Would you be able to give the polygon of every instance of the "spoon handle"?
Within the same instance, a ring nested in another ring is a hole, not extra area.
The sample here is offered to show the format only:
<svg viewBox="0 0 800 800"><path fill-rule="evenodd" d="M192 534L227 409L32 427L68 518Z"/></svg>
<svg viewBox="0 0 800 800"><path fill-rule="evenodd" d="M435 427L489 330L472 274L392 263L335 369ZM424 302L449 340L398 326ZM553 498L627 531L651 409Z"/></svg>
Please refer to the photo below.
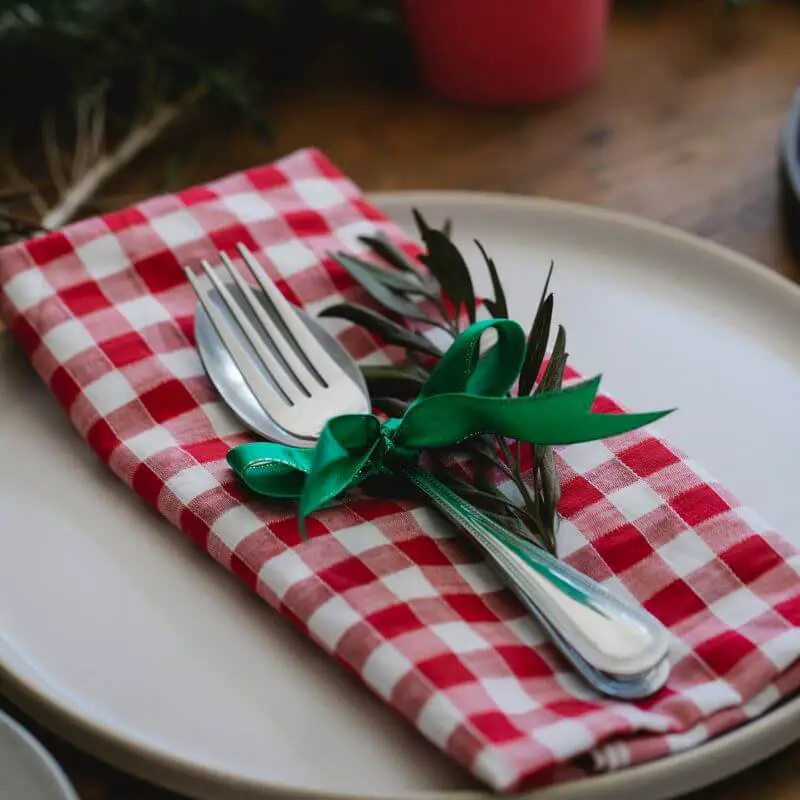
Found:
<svg viewBox="0 0 800 800"><path fill-rule="evenodd" d="M483 512L463 500L431 474L413 465L403 468L407 479L430 498L438 509L470 535L482 549L491 563L527 608L537 615L553 640L588 680L605 693L628 696L641 696L637 691L653 692L653 675L658 674L661 685L666 678L664 664L668 649L668 634L661 624L641 608L624 602L591 579L532 544L510 533Z"/></svg>

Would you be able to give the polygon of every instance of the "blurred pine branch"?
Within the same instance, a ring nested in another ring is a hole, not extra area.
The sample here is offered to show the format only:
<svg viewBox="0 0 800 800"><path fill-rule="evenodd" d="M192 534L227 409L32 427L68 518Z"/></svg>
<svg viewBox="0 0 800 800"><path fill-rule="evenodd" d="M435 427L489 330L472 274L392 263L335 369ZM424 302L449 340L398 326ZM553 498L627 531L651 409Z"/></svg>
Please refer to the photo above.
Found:
<svg viewBox="0 0 800 800"><path fill-rule="evenodd" d="M391 0L121 0L32 0L28 2L0 1L0 99L4 112L0 121L0 138L6 175L15 189L26 189L30 183L20 171L21 154L31 157L31 142L41 142L39 161L46 161L57 199L49 205L38 191L27 194L45 226L58 226L69 220L107 178L154 141L189 108L200 102L215 105L217 118L241 125L242 120L267 137L271 133L263 105L270 92L302 76L322 50L337 39L364 41L366 54L378 55L396 50L399 27ZM28 229L20 224L12 233Z"/></svg>

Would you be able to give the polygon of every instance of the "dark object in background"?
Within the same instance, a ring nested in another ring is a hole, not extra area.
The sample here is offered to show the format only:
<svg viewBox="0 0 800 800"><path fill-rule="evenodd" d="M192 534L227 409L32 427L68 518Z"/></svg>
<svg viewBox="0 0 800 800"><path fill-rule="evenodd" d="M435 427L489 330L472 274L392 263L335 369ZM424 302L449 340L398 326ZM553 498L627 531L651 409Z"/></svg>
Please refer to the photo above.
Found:
<svg viewBox="0 0 800 800"><path fill-rule="evenodd" d="M800 89L798 89L791 105L782 133L780 151L780 163L781 203L785 229L790 245L796 256L800 259Z"/></svg>

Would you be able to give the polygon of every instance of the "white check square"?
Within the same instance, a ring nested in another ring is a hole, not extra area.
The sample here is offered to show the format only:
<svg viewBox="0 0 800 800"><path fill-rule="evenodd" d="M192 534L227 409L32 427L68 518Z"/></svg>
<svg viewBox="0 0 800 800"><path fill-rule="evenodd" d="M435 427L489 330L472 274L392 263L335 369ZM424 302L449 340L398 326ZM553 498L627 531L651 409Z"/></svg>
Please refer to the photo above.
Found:
<svg viewBox="0 0 800 800"><path fill-rule="evenodd" d="M166 486L182 503L188 504L203 493L219 486L217 479L201 464L182 470L167 481Z"/></svg>
<svg viewBox="0 0 800 800"><path fill-rule="evenodd" d="M145 295L136 299L120 303L117 308L134 329L140 329L147 326L170 320L171 318L165 307L150 295Z"/></svg>
<svg viewBox="0 0 800 800"><path fill-rule="evenodd" d="M489 649L489 644L468 625L463 622L455 621L431 626L431 630L455 653L465 653Z"/></svg>
<svg viewBox="0 0 800 800"><path fill-rule="evenodd" d="M307 205L313 209L322 210L333 207L345 202L346 198L342 193L331 181L321 178L310 178L294 181L293 187Z"/></svg>
<svg viewBox="0 0 800 800"><path fill-rule="evenodd" d="M778 670L783 671L796 661L797 655L800 650L800 628L791 628L760 645L761 652L774 663Z"/></svg>
<svg viewBox="0 0 800 800"><path fill-rule="evenodd" d="M170 448L176 444L175 439L167 429L161 426L156 426L126 440L124 443L127 448L132 451L139 460L143 461L158 453Z"/></svg>
<svg viewBox="0 0 800 800"><path fill-rule="evenodd" d="M330 652L334 652L341 639L349 629L360 622L362 618L341 596L335 595L328 600L311 615L307 623L310 633Z"/></svg>
<svg viewBox="0 0 800 800"><path fill-rule="evenodd" d="M314 574L301 558L292 550L288 550L270 559L261 567L258 578L280 599L295 585L312 576Z"/></svg>
<svg viewBox="0 0 800 800"><path fill-rule="evenodd" d="M205 237L204 229L191 213L185 210L180 210L153 218L149 222L167 246L173 248Z"/></svg>
<svg viewBox="0 0 800 800"><path fill-rule="evenodd" d="M513 782L518 776L517 768L497 749L487 746L480 753L475 760L472 767L476 776L494 785L505 786Z"/></svg>
<svg viewBox="0 0 800 800"><path fill-rule="evenodd" d="M105 416L137 399L138 395L125 377L119 372L114 370L104 375L84 388L84 394L100 415Z"/></svg>
<svg viewBox="0 0 800 800"><path fill-rule="evenodd" d="M741 587L712 604L710 608L714 615L731 628L738 628L768 611L771 607L758 597L746 587Z"/></svg>
<svg viewBox="0 0 800 800"><path fill-rule="evenodd" d="M428 701L423 708L417 720L418 729L431 741L441 747L445 746L449 738L463 719L461 713L444 694L436 693Z"/></svg>
<svg viewBox="0 0 800 800"><path fill-rule="evenodd" d="M644 481L637 481L631 485L607 494L607 498L621 513L629 521L634 521L664 504L664 500Z"/></svg>
<svg viewBox="0 0 800 800"><path fill-rule="evenodd" d="M413 670L413 665L405 656L390 643L382 643L369 656L364 664L362 671L363 679L382 697L388 701L395 687L403 677Z"/></svg>
<svg viewBox="0 0 800 800"><path fill-rule="evenodd" d="M557 541L557 549L559 557L563 558L571 555L586 546L588 542L585 537L577 528L573 523L565 519L561 519L559 523Z"/></svg>
<svg viewBox="0 0 800 800"><path fill-rule="evenodd" d="M374 224L367 221L359 221L337 228L335 232L336 235L342 243L345 250L352 253L365 253L370 250L369 246L362 242L359 237L366 235L374 235L376 231Z"/></svg>
<svg viewBox="0 0 800 800"><path fill-rule="evenodd" d="M781 695L778 689L774 685L770 685L753 697L743 705L743 709L750 718L754 718L761 715L769 708L777 703L781 700Z"/></svg>
<svg viewBox="0 0 800 800"><path fill-rule="evenodd" d="M19 312L25 312L43 300L54 295L54 291L39 269L29 269L18 274L6 283L3 288L3 292Z"/></svg>
<svg viewBox="0 0 800 800"><path fill-rule="evenodd" d="M686 530L667 543L660 546L658 550L659 555L673 571L683 578L716 559L716 555L696 532L692 530Z"/></svg>
<svg viewBox="0 0 800 800"><path fill-rule="evenodd" d="M567 464L578 474L583 474L613 459L614 455L602 441L570 445L559 450L559 454L563 461Z"/></svg>
<svg viewBox="0 0 800 800"><path fill-rule="evenodd" d="M413 566L385 576L381 578L383 584L402 601L407 601L415 599L434 597L438 596L438 592L427 579L419 567Z"/></svg>
<svg viewBox="0 0 800 800"><path fill-rule="evenodd" d="M88 348L95 346L95 341L83 324L78 319L71 319L56 326L43 336L43 342L57 360L62 363Z"/></svg>
<svg viewBox="0 0 800 800"><path fill-rule="evenodd" d="M318 263L317 256L299 240L291 240L283 243L265 247L264 251L266 255L275 265L278 272L283 276L287 277L310 268Z"/></svg>
<svg viewBox="0 0 800 800"><path fill-rule="evenodd" d="M225 206L242 222L250 222L276 218L275 209L260 195L254 192L250 192L225 196L222 200Z"/></svg>
<svg viewBox="0 0 800 800"><path fill-rule="evenodd" d="M351 554L358 555L372 549L385 545L388 541L378 527L371 523L366 522L336 531L333 535Z"/></svg>
<svg viewBox="0 0 800 800"><path fill-rule="evenodd" d="M211 402L200 405L201 411L205 414L209 421L210 425L216 436L223 438L245 432L245 428L228 408L221 402Z"/></svg>
<svg viewBox="0 0 800 800"><path fill-rule="evenodd" d="M697 706L706 717L724 709L740 705L743 699L739 693L733 689L731 685L724 680L718 679L695 686L688 687L683 690L684 696Z"/></svg>
<svg viewBox="0 0 800 800"><path fill-rule="evenodd" d="M130 266L129 258L121 246L117 237L112 233L98 238L75 248L75 252L94 279L101 279L120 272L126 269Z"/></svg>
<svg viewBox="0 0 800 800"><path fill-rule="evenodd" d="M196 350L192 348L183 348L169 352L158 354L158 358L168 371L175 377L179 379L201 376L205 373Z"/></svg>
<svg viewBox="0 0 800 800"><path fill-rule="evenodd" d="M224 512L217 518L212 527L212 532L215 537L222 542L232 551L245 539L251 534L264 526L261 520L246 507L239 505L231 508Z"/></svg>
<svg viewBox="0 0 800 800"><path fill-rule="evenodd" d="M481 685L501 711L510 714L521 714L536 710L540 706L522 687L518 679L513 677L503 677L499 678L489 678L481 681Z"/></svg>
<svg viewBox="0 0 800 800"><path fill-rule="evenodd" d="M560 759L567 759L587 750L597 744L591 731L587 726L586 722L579 722L568 719L563 719L549 725L545 725L535 731L535 739L543 744Z"/></svg>

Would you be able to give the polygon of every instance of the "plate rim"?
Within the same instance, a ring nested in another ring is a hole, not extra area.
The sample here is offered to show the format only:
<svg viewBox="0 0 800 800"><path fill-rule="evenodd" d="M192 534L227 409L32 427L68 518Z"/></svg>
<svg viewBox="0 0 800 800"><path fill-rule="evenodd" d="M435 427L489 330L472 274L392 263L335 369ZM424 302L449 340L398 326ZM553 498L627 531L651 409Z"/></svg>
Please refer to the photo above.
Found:
<svg viewBox="0 0 800 800"><path fill-rule="evenodd" d="M611 224L618 224L679 242L692 247L697 247L719 257L735 262L738 268L752 276L766 280L778 288L786 290L800 301L800 284L755 259L722 244L674 226L631 213L594 205L540 196L531 196L520 193L481 191L424 189L371 192L367 194L368 199L377 204L385 203L392 204L401 203L408 204L412 197L417 202L449 202L466 206L496 205L517 206L527 206L532 209L553 210L576 217L600 219Z"/></svg>
<svg viewBox="0 0 800 800"><path fill-rule="evenodd" d="M75 789L62 768L56 759L31 731L15 718L11 716L4 710L0 709L0 727L4 727L17 737L26 747L32 753L36 756L41 766L52 779L61 796L61 800L79 800Z"/></svg>
<svg viewBox="0 0 800 800"><path fill-rule="evenodd" d="M203 766L178 755L168 755L111 727L99 720L60 703L47 692L46 678L36 687L4 660L0 649L0 690L13 702L51 730L87 752L135 776L201 798L265 798L275 796L305 800L364 800L367 794L323 794L315 790L240 777L212 767ZM692 791L744 770L800 740L800 729L777 742L771 741L760 748L753 746L769 735L800 719L800 696L795 696L751 721L694 748L639 765L529 791L516 795L521 800L585 800L601 796L610 798L631 785L647 786L651 798L674 796L667 786L653 790L652 784L674 776L676 769L688 774L702 766L700 779L689 777L680 791ZM588 218L679 242L689 247L706 251L751 277L787 294L800 307L800 285L744 254L675 227L626 212L568 201L512 193L457 190L407 190L365 193L368 200L378 205L445 203L457 206L503 206L555 212L575 218ZM479 800L496 796L481 788L474 790L408 792L383 796L368 795L376 800ZM737 755L735 771L720 771L720 763L731 750Z"/></svg>

